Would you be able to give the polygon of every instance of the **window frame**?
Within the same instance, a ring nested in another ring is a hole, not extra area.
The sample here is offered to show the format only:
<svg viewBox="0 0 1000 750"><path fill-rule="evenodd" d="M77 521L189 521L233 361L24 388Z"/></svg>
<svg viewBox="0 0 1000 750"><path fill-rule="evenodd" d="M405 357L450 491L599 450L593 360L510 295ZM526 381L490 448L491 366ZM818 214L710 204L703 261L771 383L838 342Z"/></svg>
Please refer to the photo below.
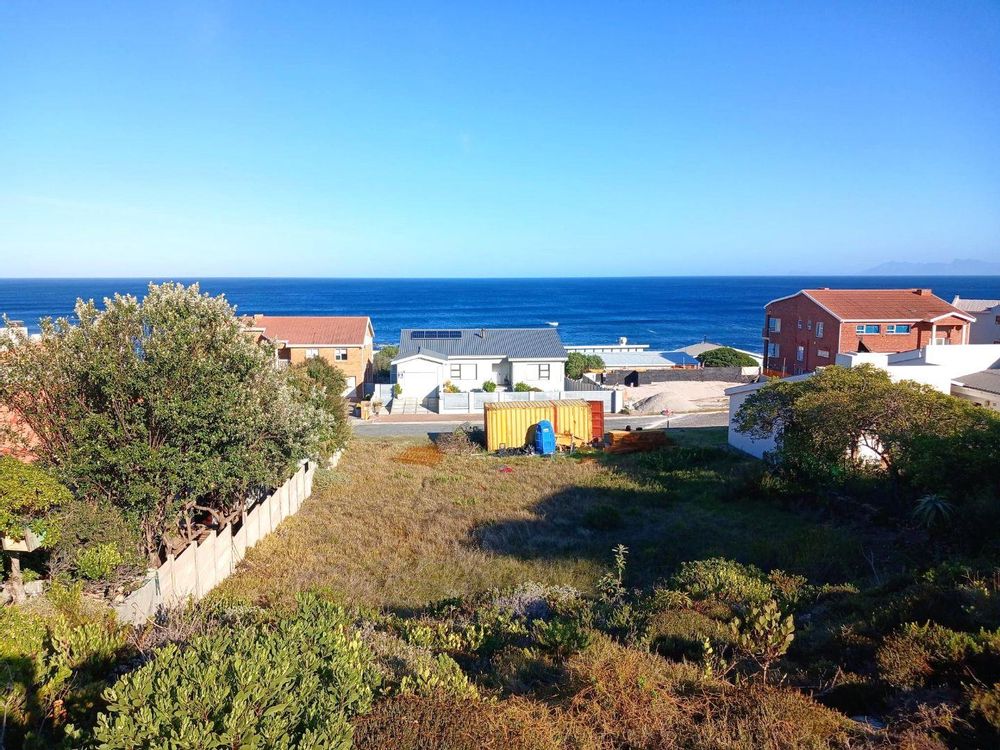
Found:
<svg viewBox="0 0 1000 750"><path fill-rule="evenodd" d="M539 363L537 366L537 380L551 380L551 363ZM543 369L545 374L543 376Z"/></svg>
<svg viewBox="0 0 1000 750"><path fill-rule="evenodd" d="M319 358L320 354L318 348L306 348L304 356L306 360L312 359Z"/></svg>
<svg viewBox="0 0 1000 750"><path fill-rule="evenodd" d="M909 335L912 331L912 324L886 324L886 333L889 335ZM905 331L896 330L900 327L906 327Z"/></svg>
<svg viewBox="0 0 1000 750"><path fill-rule="evenodd" d="M876 324L858 323L855 329L857 335L881 335L881 324ZM868 330L873 329L875 330Z"/></svg>
<svg viewBox="0 0 1000 750"><path fill-rule="evenodd" d="M796 350L796 362L805 362L805 345L797 345Z"/></svg>
<svg viewBox="0 0 1000 750"><path fill-rule="evenodd" d="M768 315L768 331L772 333L781 333L781 318Z"/></svg>
<svg viewBox="0 0 1000 750"><path fill-rule="evenodd" d="M334 361L338 361L342 362L348 360L348 349L344 348L334 348Z"/></svg>
<svg viewBox="0 0 1000 750"><path fill-rule="evenodd" d="M825 325L824 321L817 321L815 325L815 338L823 338L825 331Z"/></svg>

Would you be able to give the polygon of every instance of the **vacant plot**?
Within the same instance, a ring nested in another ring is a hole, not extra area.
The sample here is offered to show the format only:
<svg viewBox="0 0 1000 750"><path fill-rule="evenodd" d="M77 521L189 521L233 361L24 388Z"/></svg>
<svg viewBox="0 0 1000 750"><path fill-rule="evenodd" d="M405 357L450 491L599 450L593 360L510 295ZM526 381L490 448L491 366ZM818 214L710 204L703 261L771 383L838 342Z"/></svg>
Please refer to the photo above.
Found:
<svg viewBox="0 0 1000 750"><path fill-rule="evenodd" d="M743 499L732 489L751 462L718 446L724 441L724 429L675 430L683 446L654 453L617 457L498 458L479 453L441 455L437 465L401 463L429 444L422 440L355 440L337 470L321 476L313 496L298 513L248 555L239 573L222 585L216 596L259 602L288 601L301 590L317 589L352 604L406 608L530 580L591 590L610 562L612 546L621 543L630 547L629 584L646 585L672 572L680 562L719 555L833 582L866 575L876 544L856 529L821 521L765 503Z"/></svg>

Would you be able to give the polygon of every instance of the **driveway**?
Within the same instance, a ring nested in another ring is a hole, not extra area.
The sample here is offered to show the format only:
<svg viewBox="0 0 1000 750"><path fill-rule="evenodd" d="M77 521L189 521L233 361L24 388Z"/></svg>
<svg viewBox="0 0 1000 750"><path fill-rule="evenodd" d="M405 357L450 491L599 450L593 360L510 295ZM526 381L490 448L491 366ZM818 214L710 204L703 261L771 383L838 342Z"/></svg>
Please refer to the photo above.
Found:
<svg viewBox="0 0 1000 750"><path fill-rule="evenodd" d="M361 437L413 437L426 436L433 433L449 432L465 423L482 426L482 418L476 414L467 419L451 419L446 421L441 419L400 422L384 422L377 420L366 423L356 419L351 420L354 433ZM711 427L728 426L728 412L694 412L674 416L667 418L662 416L606 415L605 426L607 430L623 429L627 426L650 428Z"/></svg>

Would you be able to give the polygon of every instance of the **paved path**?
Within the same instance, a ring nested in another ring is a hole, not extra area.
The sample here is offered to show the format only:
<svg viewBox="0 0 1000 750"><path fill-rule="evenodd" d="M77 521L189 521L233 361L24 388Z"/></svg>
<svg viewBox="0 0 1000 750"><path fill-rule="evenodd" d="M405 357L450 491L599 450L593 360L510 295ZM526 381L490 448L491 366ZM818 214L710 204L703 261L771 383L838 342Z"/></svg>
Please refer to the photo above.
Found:
<svg viewBox="0 0 1000 750"><path fill-rule="evenodd" d="M448 432L465 423L476 425L482 425L481 417L471 417L467 419L440 419L403 422L399 421L383 421L379 418L372 422L364 422L352 419L352 426L355 434L361 437L408 437L425 436L432 433ZM728 412L699 412L673 416L668 419L661 416L639 416L607 415L605 419L606 429L623 429L628 425L647 428L668 427L707 427L726 426L728 422Z"/></svg>

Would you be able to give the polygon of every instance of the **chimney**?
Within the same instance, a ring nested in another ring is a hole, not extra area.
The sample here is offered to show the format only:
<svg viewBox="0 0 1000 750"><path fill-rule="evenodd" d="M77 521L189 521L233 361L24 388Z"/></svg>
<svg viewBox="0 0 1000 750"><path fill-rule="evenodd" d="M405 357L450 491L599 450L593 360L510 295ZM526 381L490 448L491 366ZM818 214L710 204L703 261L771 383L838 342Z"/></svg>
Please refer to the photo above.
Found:
<svg viewBox="0 0 1000 750"><path fill-rule="evenodd" d="M915 293L920 296L932 296L932 289L926 289L920 288L922 289L915 289Z"/></svg>

